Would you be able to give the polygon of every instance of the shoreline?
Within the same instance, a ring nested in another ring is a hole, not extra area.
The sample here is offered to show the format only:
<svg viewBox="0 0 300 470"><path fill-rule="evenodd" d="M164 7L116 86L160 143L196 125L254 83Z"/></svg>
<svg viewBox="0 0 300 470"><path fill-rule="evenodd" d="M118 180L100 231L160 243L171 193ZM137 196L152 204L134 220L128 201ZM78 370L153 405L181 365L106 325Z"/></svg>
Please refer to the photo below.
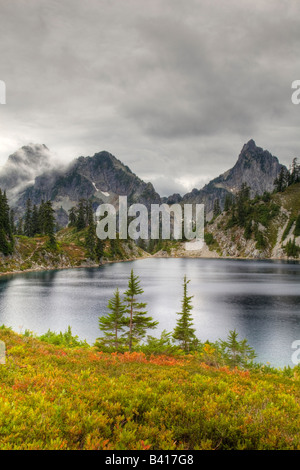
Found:
<svg viewBox="0 0 300 470"><path fill-rule="evenodd" d="M49 267L33 268L15 271L0 272L0 277L10 275L27 273L32 272L42 272L58 270L78 269L89 268L98 268L104 265L114 263L128 262L141 260L146 259L198 259L227 260L260 261L282 261L286 262L291 261L298 263L300 263L300 259L288 258L251 258L247 257L211 256L186 256L182 255L180 256L151 255L146 256L143 256L136 258L113 260L107 260L99 264L98 263L92 264L85 264L77 266L53 267Z"/></svg>
<svg viewBox="0 0 300 470"><path fill-rule="evenodd" d="M31 268L22 270L14 271L0 272L0 277L3 276L9 275L20 274L31 272L42 272L58 270L78 269L89 268L98 268L104 265L112 263L127 262L138 260L147 259L148 255L143 257L118 260L107 260L99 264L98 263L92 264L85 264L77 266L51 267ZM151 255L148 256L151 257Z"/></svg>

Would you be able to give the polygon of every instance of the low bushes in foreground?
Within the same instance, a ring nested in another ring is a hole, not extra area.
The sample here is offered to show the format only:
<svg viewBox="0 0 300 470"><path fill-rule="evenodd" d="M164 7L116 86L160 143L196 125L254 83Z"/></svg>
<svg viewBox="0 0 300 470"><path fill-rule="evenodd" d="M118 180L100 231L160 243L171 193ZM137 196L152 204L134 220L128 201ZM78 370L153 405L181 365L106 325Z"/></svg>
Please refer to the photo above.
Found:
<svg viewBox="0 0 300 470"><path fill-rule="evenodd" d="M0 449L103 449L120 450L125 449L176 450L207 449L300 449L300 383L298 366L288 372L261 367L250 370L209 365L205 360L214 355L213 346L205 344L203 351L182 355L148 355L143 352L103 353L92 347L62 347L42 341L31 335L18 335L6 328L1 328L0 338L6 344L6 363L0 365Z"/></svg>

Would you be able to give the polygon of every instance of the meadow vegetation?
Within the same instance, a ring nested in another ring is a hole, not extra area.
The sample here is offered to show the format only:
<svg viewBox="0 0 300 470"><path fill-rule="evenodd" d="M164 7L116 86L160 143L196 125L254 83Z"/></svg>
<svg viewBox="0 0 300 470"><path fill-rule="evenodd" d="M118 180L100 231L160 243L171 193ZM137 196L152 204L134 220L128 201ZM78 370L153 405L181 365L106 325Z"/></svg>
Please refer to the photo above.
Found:
<svg viewBox="0 0 300 470"><path fill-rule="evenodd" d="M138 277L132 271L123 301L118 290L108 304L108 311L98 319L102 336L93 346L73 335L70 326L65 333L48 332L40 337L26 329L24 334L17 334L5 326L0 327L0 340L4 342L6 349L6 364L0 364L0 450L61 450L221 450L300 449L300 365L281 370L253 362L256 355L245 339L239 341L237 331L230 331L226 340L201 342L196 338L191 313L192 301L187 289L189 281L184 277L182 306L175 329L171 332L163 331L159 337L147 335L148 330L156 326L145 310L146 304L135 299L143 293Z"/></svg>
<svg viewBox="0 0 300 470"><path fill-rule="evenodd" d="M49 338L42 340L29 333L20 335L3 326L0 330L0 339L6 343L6 363L0 367L0 449L36 449L147 450L248 449L300 449L300 368L278 370L267 367L253 367L248 369L219 364L218 354L213 345L206 343L196 352L185 354L166 349L164 353L145 351L104 353L91 346L71 344L61 337L63 345L57 344Z"/></svg>

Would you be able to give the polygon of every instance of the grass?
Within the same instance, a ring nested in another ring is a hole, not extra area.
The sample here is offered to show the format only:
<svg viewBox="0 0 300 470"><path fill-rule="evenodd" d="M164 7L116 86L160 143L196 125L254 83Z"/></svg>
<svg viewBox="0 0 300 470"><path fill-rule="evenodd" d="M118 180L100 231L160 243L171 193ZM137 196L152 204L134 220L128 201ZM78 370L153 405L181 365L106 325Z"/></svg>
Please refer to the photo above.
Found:
<svg viewBox="0 0 300 470"><path fill-rule="evenodd" d="M68 347L45 342L29 334L19 335L4 327L0 331L0 339L6 343L6 365L0 364L0 449L40 449L143 450L242 449L300 449L300 392L299 367L288 371L277 371L267 367L250 370L243 370L209 366L205 361L205 356L200 353L188 356L146 355L140 352L130 353L102 353L91 347Z"/></svg>

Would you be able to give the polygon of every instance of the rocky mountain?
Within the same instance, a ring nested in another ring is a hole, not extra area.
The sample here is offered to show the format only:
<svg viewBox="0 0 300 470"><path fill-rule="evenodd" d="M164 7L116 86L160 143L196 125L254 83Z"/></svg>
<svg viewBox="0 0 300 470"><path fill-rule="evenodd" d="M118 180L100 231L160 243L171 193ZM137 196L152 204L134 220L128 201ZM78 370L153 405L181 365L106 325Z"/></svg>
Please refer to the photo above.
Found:
<svg viewBox="0 0 300 470"><path fill-rule="evenodd" d="M271 259L294 260L300 258L300 182L287 187L283 192L277 192L256 197L248 201L248 210L247 221L240 223L236 220L233 224L232 213L230 209L223 212L206 224L203 245L200 249L186 250L184 242L177 241L155 253L155 257L227 258L260 259Z"/></svg>
<svg viewBox="0 0 300 470"><path fill-rule="evenodd" d="M0 171L0 188L7 191L9 202L18 216L22 215L28 198L35 204L40 204L42 200L51 200L54 208L59 225L64 226L68 223L68 210L77 204L81 198L91 199L95 208L102 203L110 203L116 205L119 195L128 196L128 204L137 203L145 204L149 209L151 204L166 202L167 204L182 203L205 203L207 218L211 219L214 202L218 197L222 209L227 194L234 194L239 190L242 183L246 183L250 186L252 196L273 190L273 182L283 166L279 163L278 159L269 152L255 145L255 141L251 140L243 146L236 163L233 167L213 180L201 189L194 189L186 195L174 194L166 198L161 198L152 185L143 181L119 160L107 151L98 152L94 156L80 157L68 164L59 168L54 167L49 149L44 145L32 144L23 147L9 157L7 162Z"/></svg>
<svg viewBox="0 0 300 470"><path fill-rule="evenodd" d="M240 188L242 183L246 183L251 189L251 195L261 195L266 191L271 192L274 188L274 180L279 173L283 165L279 163L278 158L274 156L268 151L256 146L255 142L251 138L243 147L236 163L232 168L211 181L200 190L194 189L189 193L185 194L182 199L181 203L192 203L205 204L206 212L208 219L211 218L214 202L218 197L222 209L226 195L230 193L235 194Z"/></svg>
<svg viewBox="0 0 300 470"><path fill-rule="evenodd" d="M124 164L108 152L102 151L91 157L79 157L66 166L59 169L50 169L35 177L33 184L29 185L22 189L14 199L14 205L17 212L21 213L24 209L28 198L35 204L39 205L42 200L51 200L56 213L58 223L64 227L68 222L68 212L71 207L76 206L81 198L91 199L95 210L100 203L108 203L117 205L119 195L127 196L129 205L135 203L141 203L149 207L151 203L160 203L160 197L155 191L151 183L146 183L139 178ZM5 183L2 188L7 188L9 184Z"/></svg>
<svg viewBox="0 0 300 470"><path fill-rule="evenodd" d="M42 173L50 170L52 162L52 156L48 148L42 144L29 144L24 146L11 155L9 157L6 163L0 170L0 188L6 191L11 204L14 205L16 204L20 194L27 187L33 184L36 177Z"/></svg>

